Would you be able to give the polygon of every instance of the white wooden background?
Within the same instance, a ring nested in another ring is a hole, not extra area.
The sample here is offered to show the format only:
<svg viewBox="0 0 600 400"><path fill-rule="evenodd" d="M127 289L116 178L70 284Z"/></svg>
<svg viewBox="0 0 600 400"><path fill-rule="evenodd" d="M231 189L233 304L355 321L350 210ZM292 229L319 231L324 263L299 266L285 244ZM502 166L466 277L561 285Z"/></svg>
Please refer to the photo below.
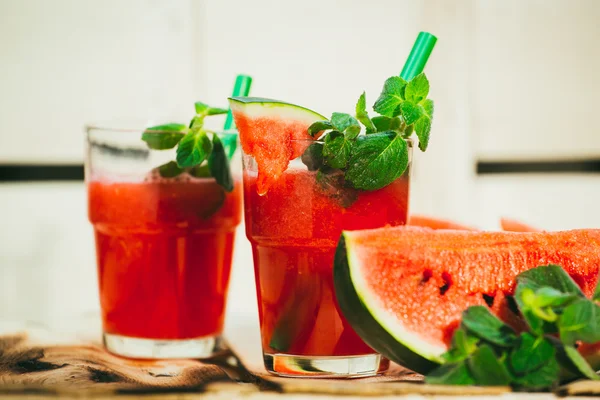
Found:
<svg viewBox="0 0 600 400"><path fill-rule="evenodd" d="M418 30L429 30L440 38L427 69L437 107L430 150L416 157L411 204L412 211L445 217L494 229L501 214L516 217L548 229L600 226L600 214L595 206L600 199L600 177L583 175L505 176L475 177L475 160L600 156L600 132L596 125L600 76L600 0L372 0L237 1L215 0L0 0L0 163L81 163L83 151L83 125L89 122L128 119L188 118L192 101L200 100L223 105L236 73L249 73L255 78L253 94L296 102L326 113L352 109L358 94L367 89L368 100L374 101L385 78L399 72ZM0 184L0 321L22 318L43 322L97 311L94 251L91 230L86 220L85 191L81 183ZM249 245L239 230L228 321L257 320Z"/></svg>

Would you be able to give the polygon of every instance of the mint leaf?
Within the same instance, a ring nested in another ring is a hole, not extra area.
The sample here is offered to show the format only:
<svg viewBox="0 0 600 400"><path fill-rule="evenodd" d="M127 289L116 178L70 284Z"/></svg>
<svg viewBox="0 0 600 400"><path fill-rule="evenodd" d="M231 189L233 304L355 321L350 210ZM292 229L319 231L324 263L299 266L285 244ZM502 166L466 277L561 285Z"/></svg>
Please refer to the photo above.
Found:
<svg viewBox="0 0 600 400"><path fill-rule="evenodd" d="M532 331L538 334L549 333L555 333L556 329L553 323L557 320L558 316L553 308L562 307L578 299L577 295L569 294L565 294L551 287L543 287L534 292L532 288L528 287L524 287L521 283L517 288L516 297L517 303L525 319L531 327Z"/></svg>
<svg viewBox="0 0 600 400"><path fill-rule="evenodd" d="M219 185L226 191L229 192L233 191L234 185L233 179L229 165L229 161L222 143L220 139L217 135L214 135L212 142L212 150L208 157L208 166L211 174Z"/></svg>
<svg viewBox="0 0 600 400"><path fill-rule="evenodd" d="M406 169L408 164L408 148L406 142L395 132L389 131L358 137L352 149L348 166L346 173L346 178L355 188L360 189L373 191L385 187L401 176Z"/></svg>
<svg viewBox="0 0 600 400"><path fill-rule="evenodd" d="M465 361L460 361L458 362L444 364L434 370L425 377L425 382L429 384L450 385L473 385L476 383L467 366Z"/></svg>
<svg viewBox="0 0 600 400"><path fill-rule="evenodd" d="M488 308L483 306L472 306L462 313L462 325L472 334L486 341L502 347L510 347L516 342L516 336L513 330L490 312Z"/></svg>
<svg viewBox="0 0 600 400"><path fill-rule="evenodd" d="M179 167L192 167L201 163L205 160L212 149L212 143L204 131L191 131L182 138L177 149L177 153L176 160Z"/></svg>
<svg viewBox="0 0 600 400"><path fill-rule="evenodd" d="M308 148L304 152L301 157L302 162L306 165L309 171L315 171L320 169L324 165L323 152L323 143L315 142L310 144Z"/></svg>
<svg viewBox="0 0 600 400"><path fill-rule="evenodd" d="M229 113L227 109L210 107L210 106L204 103L200 102L196 102L195 105L196 114L205 115L216 115Z"/></svg>
<svg viewBox="0 0 600 400"><path fill-rule="evenodd" d="M353 143L349 141L343 133L336 131L332 131L326 135L323 148L323 155L326 164L333 168L340 169L346 168L350 155Z"/></svg>
<svg viewBox="0 0 600 400"><path fill-rule="evenodd" d="M376 116L371 119L377 131L380 132L391 130L397 130L401 127L402 122L399 117Z"/></svg>
<svg viewBox="0 0 600 400"><path fill-rule="evenodd" d="M421 116L414 124L414 129L417 136L419 140L419 147L421 151L425 151L428 146L434 109L434 105L432 100L427 99L422 102L419 106L422 110Z"/></svg>
<svg viewBox="0 0 600 400"><path fill-rule="evenodd" d="M476 383L476 384L484 386L503 386L508 385L511 381L511 377L504 364L498 360L492 348L488 345L484 344L474 353L467 363L470 372Z"/></svg>
<svg viewBox="0 0 600 400"><path fill-rule="evenodd" d="M554 357L540 368L534 371L528 373L523 376L515 377L514 386L528 390L540 390L553 388L559 383L560 371L560 366Z"/></svg>
<svg viewBox="0 0 600 400"><path fill-rule="evenodd" d="M523 288L528 287L536 291L543 287L550 287L562 293L575 295L582 298L585 298L585 296L579 287L565 271L560 266L554 265L547 265L534 268L520 273L517 277L517 286Z"/></svg>
<svg viewBox="0 0 600 400"><path fill-rule="evenodd" d="M379 97L376 101L373 107L376 112L384 116L394 117L400 114L399 107L404 100L404 92L407 84L405 80L398 76L394 76L389 78L385 81L383 89Z"/></svg>
<svg viewBox="0 0 600 400"><path fill-rule="evenodd" d="M146 129L142 134L142 140L145 141L150 149L159 150L170 149L176 146L183 137L188 128L185 125L176 123L171 123L167 124L155 126Z"/></svg>
<svg viewBox="0 0 600 400"><path fill-rule="evenodd" d="M175 161L171 161L162 165L161 165L157 168L159 173L161 177L168 178L172 178L177 176L183 173L184 169L178 167L177 163Z"/></svg>
<svg viewBox="0 0 600 400"><path fill-rule="evenodd" d="M189 173L193 176L199 178L208 178L212 176L209 167L207 163L202 163L202 164L194 166L195 167L190 168Z"/></svg>
<svg viewBox="0 0 600 400"><path fill-rule="evenodd" d="M195 108L196 114L205 114L206 112L210 107L209 105L202 102L196 102L195 104Z"/></svg>
<svg viewBox="0 0 600 400"><path fill-rule="evenodd" d="M400 106L401 113L403 117L406 124L411 125L417 121L418 119L422 117L424 111L423 111L422 107L409 101L404 101Z"/></svg>
<svg viewBox="0 0 600 400"><path fill-rule="evenodd" d="M332 123L329 121L324 121L326 120L322 121L317 121L310 125L308 129L308 131L309 135L313 137L318 133L323 131L326 130L332 129L333 127Z"/></svg>
<svg viewBox="0 0 600 400"><path fill-rule="evenodd" d="M405 99L416 104L420 103L422 100L426 99L429 92L430 85L428 80L424 73L421 73L408 82L405 89Z"/></svg>
<svg viewBox="0 0 600 400"><path fill-rule="evenodd" d="M457 362L465 359L477 350L477 346L480 340L480 339L468 333L463 327L459 327L453 334L452 345L448 351L442 355L443 359L449 362Z"/></svg>
<svg viewBox="0 0 600 400"><path fill-rule="evenodd" d="M366 108L366 94L364 91L358 99L355 109L356 117L366 128L366 133L373 133L377 131L377 129L369 117Z"/></svg>
<svg viewBox="0 0 600 400"><path fill-rule="evenodd" d="M535 292L535 305L539 307L556 307L565 305L578 299L578 296L574 294L563 293L558 290L551 287L542 287Z"/></svg>
<svg viewBox="0 0 600 400"><path fill-rule="evenodd" d="M350 141L356 138L360 132L360 125L356 119L352 116L348 114L333 112L331 119L331 123L334 129L341 132L346 132Z"/></svg>
<svg viewBox="0 0 600 400"><path fill-rule="evenodd" d="M561 341L566 345L571 345L579 341L586 343L595 343L600 341L600 306L587 299L580 299L565 308L558 320L558 324Z"/></svg>
<svg viewBox="0 0 600 400"><path fill-rule="evenodd" d="M536 338L529 333L522 333L519 338L517 345L511 351L509 359L512 370L519 375L525 374L539 368L555 357L556 351L552 343L547 339L542 336Z"/></svg>
<svg viewBox="0 0 600 400"><path fill-rule="evenodd" d="M189 129L194 131L198 131L202 130L204 123L205 116L203 115L195 115L190 122L189 127Z"/></svg>
<svg viewBox="0 0 600 400"><path fill-rule="evenodd" d="M348 187L343 172L338 170L327 168L329 167L323 167L316 173L316 180L322 192L327 196L335 200L344 208L350 207L358 198L358 191L352 187Z"/></svg>
<svg viewBox="0 0 600 400"><path fill-rule="evenodd" d="M572 363L583 376L589 379L594 380L600 380L600 378L593 369L583 356L579 353L575 347L571 346L565 346L564 349L565 353L569 359Z"/></svg>

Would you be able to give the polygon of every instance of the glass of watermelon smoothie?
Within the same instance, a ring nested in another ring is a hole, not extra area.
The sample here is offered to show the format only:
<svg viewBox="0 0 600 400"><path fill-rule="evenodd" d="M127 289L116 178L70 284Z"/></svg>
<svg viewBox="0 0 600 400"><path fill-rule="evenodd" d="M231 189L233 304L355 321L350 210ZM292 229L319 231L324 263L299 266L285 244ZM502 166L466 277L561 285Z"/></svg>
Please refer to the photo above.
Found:
<svg viewBox="0 0 600 400"><path fill-rule="evenodd" d="M200 358L210 356L220 349L235 231L241 219L241 176L235 174L237 154L232 160L232 184L227 190L209 173L206 161L193 168L179 168L174 160L177 156L174 149L157 142L150 146L141 139L144 130L89 127L87 133L86 181L88 189L89 218L94 228L96 247L100 297L105 345L110 352L131 358ZM237 134L217 134L229 156L236 153ZM175 132L154 130L151 138L161 140L170 135L178 139Z"/></svg>
<svg viewBox="0 0 600 400"><path fill-rule="evenodd" d="M405 150L405 167L385 185L374 190L361 190L349 182L343 170L324 166L322 158L329 139L317 140L306 133L310 125L326 118L305 108L277 101L254 98L233 98L230 103L240 135L243 152L244 210L247 236L252 245L264 361L267 371L284 376L339 377L356 377L373 375L386 370L390 362L364 343L341 312L336 298L333 281L333 267L337 244L343 230L357 230L406 224L408 211L412 139L382 133L369 139L387 140Z"/></svg>

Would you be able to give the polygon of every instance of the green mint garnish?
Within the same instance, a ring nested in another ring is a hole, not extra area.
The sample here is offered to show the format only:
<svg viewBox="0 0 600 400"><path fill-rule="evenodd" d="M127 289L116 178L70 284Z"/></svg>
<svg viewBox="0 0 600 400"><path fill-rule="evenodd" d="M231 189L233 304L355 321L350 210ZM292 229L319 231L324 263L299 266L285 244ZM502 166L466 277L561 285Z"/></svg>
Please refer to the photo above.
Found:
<svg viewBox="0 0 600 400"><path fill-rule="evenodd" d="M334 112L330 120L333 127L336 131L342 132L347 135L349 140L354 140L359 134L361 130L361 127L357 119L352 116L348 114Z"/></svg>
<svg viewBox="0 0 600 400"><path fill-rule="evenodd" d="M589 364L581 354L577 350L574 346L565 346L564 349L566 355L576 369L582 376L591 380L600 380L600 378Z"/></svg>
<svg viewBox="0 0 600 400"><path fill-rule="evenodd" d="M513 376L513 380L510 385L519 390L538 391L551 389L558 385L560 380L561 366L555 358L551 358L546 364L536 370L527 373L523 375L519 375Z"/></svg>
<svg viewBox="0 0 600 400"><path fill-rule="evenodd" d="M349 136L339 131L332 131L326 135L323 147L323 157L327 165L336 169L343 169L347 166L353 144Z"/></svg>
<svg viewBox="0 0 600 400"><path fill-rule="evenodd" d="M429 91L429 82L424 74L420 74L408 82L399 77L392 77L386 80L382 93L373 107L376 112L380 114L371 118L367 110L365 92L361 94L356 104L354 116L344 113L334 112L330 119L313 123L307 130L311 136L326 132L320 139L323 144L322 149L312 146L308 147L302 159L311 172L325 168L339 170L344 174L345 182L355 189L371 191L383 188L402 176L408 165L408 156L409 148L406 141L415 133L419 139L419 147L423 152L427 148L433 113L433 102L427 98ZM362 128L366 134L361 135Z"/></svg>
<svg viewBox="0 0 600 400"><path fill-rule="evenodd" d="M379 131L370 118L369 119L368 113L366 109L366 94L364 91L358 100L355 109L356 117L365 127L367 134Z"/></svg>
<svg viewBox="0 0 600 400"><path fill-rule="evenodd" d="M377 116L371 120L375 127L377 132L381 132L391 130L396 131L401 129L402 124L402 120L398 117Z"/></svg>
<svg viewBox="0 0 600 400"><path fill-rule="evenodd" d="M450 350L443 355L443 359L448 362L455 362L464 360L467 358L477 350L477 346L480 341L479 338L467 332L463 327L460 327L455 330L452 340L452 346Z"/></svg>
<svg viewBox="0 0 600 400"><path fill-rule="evenodd" d="M157 167L158 172L162 177L171 178L186 172L195 177L214 177L218 184L222 186L225 191L229 192L233 190L233 182L228 160L234 153L237 146L237 135L231 134L225 135L223 143L215 133L204 129L204 120L207 116L227 114L227 109L213 107L201 102L195 102L195 115L187 126L182 124L174 123L160 125L148 128L142 133L142 140L146 142L149 148L156 150L172 149L176 146L176 160ZM223 204L220 199L218 204Z"/></svg>
<svg viewBox="0 0 600 400"><path fill-rule="evenodd" d="M587 343L595 343L600 341L600 306L593 302L585 298L581 298L565 307L557 321L561 341L566 344L574 344L579 341Z"/></svg>
<svg viewBox="0 0 600 400"><path fill-rule="evenodd" d="M201 163L208 157L212 150L212 143L206 132L201 130L192 130L185 135L181 140L177 149L177 163L181 168L192 167Z"/></svg>
<svg viewBox="0 0 600 400"><path fill-rule="evenodd" d="M518 343L512 350L509 357L510 367L517 375L523 375L538 369L555 357L556 350L550 340L542 336L536 337L529 333L522 333L519 337Z"/></svg>
<svg viewBox="0 0 600 400"><path fill-rule="evenodd" d="M336 200L342 207L346 208L352 205L358 198L358 190L349 185L344 176L342 171L326 167L325 167L319 170L316 175L316 180L322 192L328 196Z"/></svg>
<svg viewBox="0 0 600 400"><path fill-rule="evenodd" d="M462 325L472 334L477 336L481 339L501 347L511 347L517 339L512 328L505 324L492 314L488 308L483 306L472 306L462 313Z"/></svg>
<svg viewBox="0 0 600 400"><path fill-rule="evenodd" d="M319 142L312 142L305 152L301 156L302 162L306 165L309 171L316 171L324 166L323 151L323 144Z"/></svg>
<svg viewBox="0 0 600 400"><path fill-rule="evenodd" d="M455 362L450 362L442 365L427 375L425 381L430 384L453 385L463 385L463 386L476 384L476 382L469 370L465 360Z"/></svg>
<svg viewBox="0 0 600 400"><path fill-rule="evenodd" d="M208 157L208 165L211 175L214 177L218 184L222 186L225 190L229 192L233 191L234 185L229 165L229 161L222 143L218 136L214 134L212 145L212 151Z"/></svg>
<svg viewBox="0 0 600 400"><path fill-rule="evenodd" d="M400 115L400 105L405 101L404 94L407 83L405 80L398 76L394 76L389 78L385 81L384 86L379 98L376 101L373 107L376 112L384 116L393 117Z"/></svg>
<svg viewBox="0 0 600 400"><path fill-rule="evenodd" d="M360 189L373 191L387 186L402 175L408 165L408 146L406 142L397 132L392 131L388 131L358 137L353 148L346 173L346 178L355 188Z"/></svg>
<svg viewBox="0 0 600 400"><path fill-rule="evenodd" d="M210 107L210 106L204 103L200 102L196 102L195 104L195 108L197 116L205 116L216 115L225 114L229 111L227 109Z"/></svg>
<svg viewBox="0 0 600 400"><path fill-rule="evenodd" d="M159 150L170 149L176 146L183 137L188 128L185 125L174 123L160 125L147 128L142 135L142 140L145 141L150 149Z"/></svg>
<svg viewBox="0 0 600 400"><path fill-rule="evenodd" d="M519 274L514 298L529 330L518 335L483 306L474 306L464 311L460 327L455 331L451 346L441 359L445 362L425 378L428 383L442 384L509 385L518 390L547 390L576 379L600 379L594 370L576 348L579 343L600 343L600 307L593 300L587 299L577 285L560 266L549 265L532 269Z"/></svg>
<svg viewBox="0 0 600 400"><path fill-rule="evenodd" d="M208 178L212 176L207 162L206 162L199 165L198 165L188 169L188 173L193 176L199 178Z"/></svg>
<svg viewBox="0 0 600 400"><path fill-rule="evenodd" d="M333 129L333 124L329 121L318 121L309 126L308 131L309 134L314 137L317 133L321 132L326 130Z"/></svg>
<svg viewBox="0 0 600 400"><path fill-rule="evenodd" d="M429 82L424 74L419 74L409 82L404 81L401 77L392 77L387 80L381 93L374 106L374 110L380 114L391 118L401 116L407 126L413 125L413 128L419 140L419 148L424 152L428 146L429 138L434 109L432 101L426 98L429 92Z"/></svg>
<svg viewBox="0 0 600 400"><path fill-rule="evenodd" d="M169 162L164 164L158 167L158 171L161 177L168 178L172 178L177 176L185 172L185 169L180 168L175 161L171 161Z"/></svg>
<svg viewBox="0 0 600 400"><path fill-rule="evenodd" d="M506 367L489 344L482 344L467 360L468 369L476 383L483 386L503 386L508 385L511 381L511 377Z"/></svg>

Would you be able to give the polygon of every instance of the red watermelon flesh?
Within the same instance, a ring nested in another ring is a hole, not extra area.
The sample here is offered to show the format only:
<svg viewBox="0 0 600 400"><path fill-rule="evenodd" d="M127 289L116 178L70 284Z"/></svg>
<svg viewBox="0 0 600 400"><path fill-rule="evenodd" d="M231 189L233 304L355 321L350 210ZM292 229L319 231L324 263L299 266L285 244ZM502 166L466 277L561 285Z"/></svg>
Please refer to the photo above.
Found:
<svg viewBox="0 0 600 400"><path fill-rule="evenodd" d="M319 135L312 137L308 134L308 127L314 122L327 119L319 114L302 107L273 100L258 98L232 98L230 102L232 113L239 133L241 146L245 154L252 156L256 163L258 171L257 188L259 194L264 195L272 183L279 179L289 165L289 161L301 156L312 141L317 139Z"/></svg>
<svg viewBox="0 0 600 400"><path fill-rule="evenodd" d="M539 232L540 230L534 227L517 220L512 219L503 217L500 221L501 228L505 231L520 232Z"/></svg>
<svg viewBox="0 0 600 400"><path fill-rule="evenodd" d="M587 296L591 296L596 285L600 264L600 230L578 230L559 232L520 233L508 232L478 232L405 227L396 227L371 230L344 232L344 237L351 277L356 291L371 311L375 309L381 319L392 321L392 325L401 326L404 333L413 332L432 348L442 351L447 348L454 330L459 325L462 311L473 305L488 305L492 311L502 319L519 329L520 322L509 308L506 296L514 294L516 276L521 272L541 265L554 264L561 265L579 285Z"/></svg>
<svg viewBox="0 0 600 400"><path fill-rule="evenodd" d="M479 230L476 228L472 227L461 224L448 220L432 217L421 215L411 215L406 225L424 227L435 229L443 229L466 230Z"/></svg>

